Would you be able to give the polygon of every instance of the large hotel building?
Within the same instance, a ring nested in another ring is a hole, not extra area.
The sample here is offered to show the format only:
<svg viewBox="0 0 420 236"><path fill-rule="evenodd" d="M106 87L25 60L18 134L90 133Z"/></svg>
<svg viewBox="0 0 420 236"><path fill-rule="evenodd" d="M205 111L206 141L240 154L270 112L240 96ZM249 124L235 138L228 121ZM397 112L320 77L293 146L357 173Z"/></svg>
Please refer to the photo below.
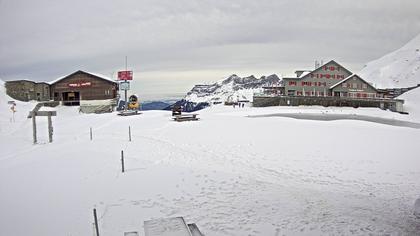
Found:
<svg viewBox="0 0 420 236"><path fill-rule="evenodd" d="M300 70L295 72L297 76L283 78L280 86L268 86L264 87L264 93L254 95L254 106L272 106L276 105L285 106L311 105L332 106L372 107L377 107L394 111L402 112L402 106L405 101L398 99L393 99L357 75L351 72L333 60L327 63L322 65L311 71Z"/></svg>
<svg viewBox="0 0 420 236"><path fill-rule="evenodd" d="M296 71L296 77L290 78L283 78L284 84L284 95L295 96L327 96L342 97L365 98L375 98L384 97L378 93L377 89L355 74L353 74L348 70L332 60L312 71Z"/></svg>

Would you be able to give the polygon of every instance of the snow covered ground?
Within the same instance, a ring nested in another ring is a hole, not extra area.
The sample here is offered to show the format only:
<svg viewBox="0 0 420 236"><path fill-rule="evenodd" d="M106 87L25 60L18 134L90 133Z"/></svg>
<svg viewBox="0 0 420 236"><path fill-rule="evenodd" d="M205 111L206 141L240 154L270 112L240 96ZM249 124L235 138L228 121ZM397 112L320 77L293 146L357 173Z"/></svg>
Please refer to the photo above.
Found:
<svg viewBox="0 0 420 236"><path fill-rule="evenodd" d="M403 107L404 111L408 112L410 115L409 114L409 119L414 120L416 120L420 122L420 88L416 88L416 89L411 90L403 94L398 97L399 99L403 99L405 102Z"/></svg>
<svg viewBox="0 0 420 236"><path fill-rule="evenodd" d="M79 114L76 107L57 107L57 117L53 117L54 143L48 144L46 119L38 118L39 145L32 145L31 121L25 117L35 103L18 103L15 123L10 122L10 110L6 103L9 98L0 92L0 194L0 235L93 235L93 208L97 207L101 235L121 235L125 232L137 231L143 236L143 221L163 217L184 216L187 223L194 222L207 235L372 235L418 235L420 231L420 220L413 215L413 204L420 194L420 159L418 155L420 129L408 128L354 120L316 121L264 115L285 113L334 114L352 114L420 122L418 118L375 109L305 107L235 108L218 105L200 111L200 122L173 122L168 111L145 111L141 116L121 117L114 114ZM126 173L120 171L121 149L125 153ZM128 125L132 131L132 142L128 142ZM89 137L89 127L93 128L93 141Z"/></svg>

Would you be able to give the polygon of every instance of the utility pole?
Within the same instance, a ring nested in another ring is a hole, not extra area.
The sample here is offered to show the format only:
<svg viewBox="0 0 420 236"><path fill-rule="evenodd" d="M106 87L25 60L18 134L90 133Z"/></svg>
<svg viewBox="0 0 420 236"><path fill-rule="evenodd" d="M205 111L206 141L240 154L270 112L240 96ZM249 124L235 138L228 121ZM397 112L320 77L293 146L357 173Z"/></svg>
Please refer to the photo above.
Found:
<svg viewBox="0 0 420 236"><path fill-rule="evenodd" d="M128 101L127 96L127 88L125 91L125 110L126 112L128 107L128 103L127 99ZM127 56L125 56L125 70L127 74ZM126 83L129 81L125 81Z"/></svg>

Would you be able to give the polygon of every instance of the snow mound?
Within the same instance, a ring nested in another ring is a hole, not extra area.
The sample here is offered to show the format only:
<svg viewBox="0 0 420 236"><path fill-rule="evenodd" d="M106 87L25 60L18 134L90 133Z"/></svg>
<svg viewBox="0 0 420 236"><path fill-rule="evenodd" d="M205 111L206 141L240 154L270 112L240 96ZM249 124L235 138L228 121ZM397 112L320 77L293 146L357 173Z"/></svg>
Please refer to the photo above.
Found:
<svg viewBox="0 0 420 236"><path fill-rule="evenodd" d="M420 196L416 201L414 207L414 215L419 218L420 218Z"/></svg>
<svg viewBox="0 0 420 236"><path fill-rule="evenodd" d="M5 82L0 79L0 133L9 133L20 127L19 126L19 122L25 121L29 111L32 110L36 103L35 101L29 102L23 102L17 101L6 94ZM15 109L16 113L14 115L11 109L11 104L8 104L8 101L14 101L16 105Z"/></svg>
<svg viewBox="0 0 420 236"><path fill-rule="evenodd" d="M420 83L420 34L401 48L367 64L360 72L361 77L373 83L377 88L402 88L415 86Z"/></svg>
<svg viewBox="0 0 420 236"><path fill-rule="evenodd" d="M417 120L420 121L420 88L416 88L414 89L409 91L399 96L398 98L402 99L405 101L404 106L404 111L408 112L409 114L413 119L413 120Z"/></svg>

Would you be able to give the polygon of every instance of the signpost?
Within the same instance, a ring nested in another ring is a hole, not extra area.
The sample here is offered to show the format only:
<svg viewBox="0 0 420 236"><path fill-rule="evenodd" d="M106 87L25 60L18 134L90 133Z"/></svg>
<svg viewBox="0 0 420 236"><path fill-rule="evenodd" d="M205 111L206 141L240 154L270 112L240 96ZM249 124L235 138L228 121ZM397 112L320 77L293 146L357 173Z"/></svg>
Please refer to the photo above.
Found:
<svg viewBox="0 0 420 236"><path fill-rule="evenodd" d="M130 88L130 86L129 81L133 79L133 71L128 71L127 68L127 57L126 55L125 62L125 71L119 71L118 74L118 81L124 81L120 83L120 89L125 91L125 102L124 111L127 111L128 103L127 94L127 90L131 89Z"/></svg>
<svg viewBox="0 0 420 236"><path fill-rule="evenodd" d="M127 70L125 71L119 71L118 74L118 80L132 80L133 78L133 72L131 71L127 71Z"/></svg>
<svg viewBox="0 0 420 236"><path fill-rule="evenodd" d="M120 90L126 90L124 91L129 90L130 90L130 83L127 81L123 81L125 82L121 82L120 85Z"/></svg>
<svg viewBox="0 0 420 236"><path fill-rule="evenodd" d="M14 115L16 111L16 103L13 101L8 101L8 104L13 106L10 107L10 108L12 112L12 115L11 122L15 122L15 117Z"/></svg>
<svg viewBox="0 0 420 236"><path fill-rule="evenodd" d="M32 111L31 113L33 128L33 141L35 145L37 142L37 135L36 120L36 116L47 116L48 118L48 128L49 142L51 143L53 140L53 129L51 116L56 116L56 111Z"/></svg>

